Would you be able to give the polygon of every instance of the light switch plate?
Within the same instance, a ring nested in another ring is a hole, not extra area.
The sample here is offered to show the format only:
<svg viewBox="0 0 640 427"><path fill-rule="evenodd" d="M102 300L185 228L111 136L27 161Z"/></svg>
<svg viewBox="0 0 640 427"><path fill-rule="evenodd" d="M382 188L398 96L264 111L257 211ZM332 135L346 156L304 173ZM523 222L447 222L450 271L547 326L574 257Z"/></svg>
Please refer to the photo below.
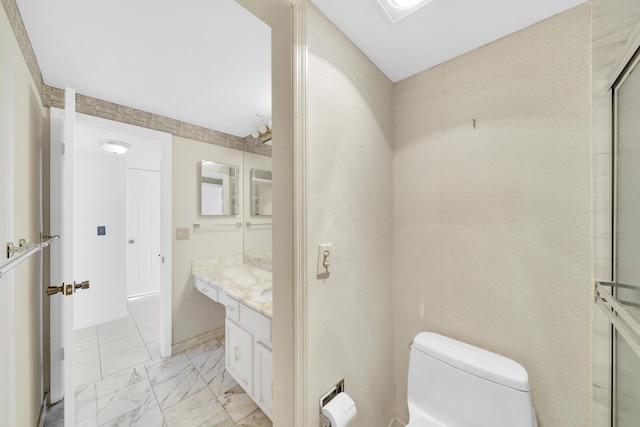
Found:
<svg viewBox="0 0 640 427"><path fill-rule="evenodd" d="M327 243L318 245L317 279L326 279L330 276L330 272L333 255L332 253L333 249L331 243ZM325 267L325 261L329 263ZM326 251L328 254L324 255Z"/></svg>
<svg viewBox="0 0 640 427"><path fill-rule="evenodd" d="M176 240L188 240L190 237L190 229L188 228L176 228Z"/></svg>

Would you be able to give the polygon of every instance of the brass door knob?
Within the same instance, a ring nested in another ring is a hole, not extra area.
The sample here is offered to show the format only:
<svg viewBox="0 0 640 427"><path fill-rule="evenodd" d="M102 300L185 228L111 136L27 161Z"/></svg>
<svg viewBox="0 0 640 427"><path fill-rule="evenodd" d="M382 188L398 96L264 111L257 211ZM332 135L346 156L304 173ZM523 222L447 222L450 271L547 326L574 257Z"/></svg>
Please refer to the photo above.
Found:
<svg viewBox="0 0 640 427"><path fill-rule="evenodd" d="M51 296L56 294L59 293L64 293L64 285L60 286L51 286L47 287L46 291L47 295Z"/></svg>
<svg viewBox="0 0 640 427"><path fill-rule="evenodd" d="M89 289L90 285L90 282L88 281L84 281L80 283L79 284L74 282L74 287L76 290L79 289Z"/></svg>

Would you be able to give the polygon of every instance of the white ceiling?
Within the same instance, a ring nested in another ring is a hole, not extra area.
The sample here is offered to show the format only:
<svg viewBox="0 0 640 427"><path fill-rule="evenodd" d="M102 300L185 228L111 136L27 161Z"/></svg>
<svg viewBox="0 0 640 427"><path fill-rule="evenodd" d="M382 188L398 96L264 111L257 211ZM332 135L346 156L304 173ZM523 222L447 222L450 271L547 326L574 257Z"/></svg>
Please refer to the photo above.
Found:
<svg viewBox="0 0 640 427"><path fill-rule="evenodd" d="M315 5L394 82L398 81L486 44L582 3L587 0L433 0L411 15L392 25L376 0L312 0Z"/></svg>
<svg viewBox="0 0 640 427"><path fill-rule="evenodd" d="M179 1L135 0L17 0L18 5L46 84L58 88L71 87L82 94L243 137L271 118L270 28L232 0L183 0ZM314 4L339 28L393 81L400 80L579 4L586 0L433 0L412 15L392 26L376 0L313 0Z"/></svg>
<svg viewBox="0 0 640 427"><path fill-rule="evenodd" d="M271 118L270 28L232 0L191 0L169 1L145 0L16 0L46 84L58 88L72 87L81 94L135 108L242 137ZM260 120L256 114L264 114Z"/></svg>

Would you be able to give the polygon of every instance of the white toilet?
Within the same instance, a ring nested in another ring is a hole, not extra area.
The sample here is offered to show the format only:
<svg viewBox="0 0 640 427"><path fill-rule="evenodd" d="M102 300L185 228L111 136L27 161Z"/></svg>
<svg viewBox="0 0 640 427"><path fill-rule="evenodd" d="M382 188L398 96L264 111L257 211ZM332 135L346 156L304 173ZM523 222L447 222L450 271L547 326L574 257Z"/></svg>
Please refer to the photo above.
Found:
<svg viewBox="0 0 640 427"><path fill-rule="evenodd" d="M520 364L503 356L433 333L423 332L416 336L411 347L408 383L408 402L410 421L407 427L536 427L537 423L532 404L527 372Z"/></svg>

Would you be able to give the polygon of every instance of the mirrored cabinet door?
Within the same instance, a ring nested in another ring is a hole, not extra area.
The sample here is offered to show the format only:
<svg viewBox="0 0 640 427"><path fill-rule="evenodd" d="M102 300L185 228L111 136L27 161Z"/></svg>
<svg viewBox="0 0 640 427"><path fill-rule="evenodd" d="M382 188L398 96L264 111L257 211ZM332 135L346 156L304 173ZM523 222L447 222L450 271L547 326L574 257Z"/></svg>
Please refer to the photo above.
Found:
<svg viewBox="0 0 640 427"><path fill-rule="evenodd" d="M201 165L201 215L237 215L239 210L238 207L239 185L239 166L225 164L213 161L202 160Z"/></svg>

